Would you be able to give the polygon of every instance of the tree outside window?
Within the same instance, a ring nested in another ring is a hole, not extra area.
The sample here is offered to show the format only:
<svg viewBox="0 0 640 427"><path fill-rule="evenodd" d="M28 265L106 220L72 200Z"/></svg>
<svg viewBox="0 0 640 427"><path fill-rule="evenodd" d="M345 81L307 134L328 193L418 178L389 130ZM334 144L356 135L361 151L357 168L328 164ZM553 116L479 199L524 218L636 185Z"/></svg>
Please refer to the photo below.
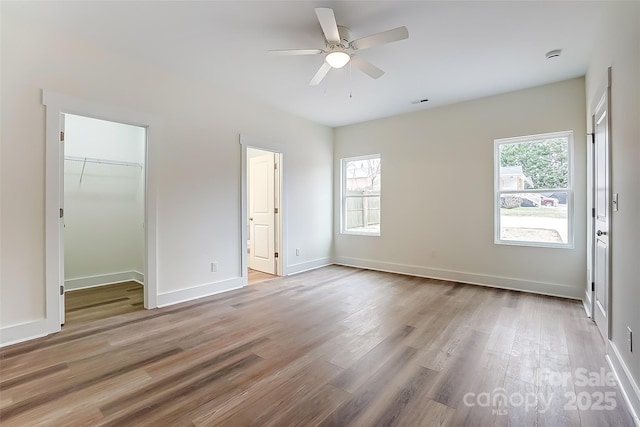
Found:
<svg viewBox="0 0 640 427"><path fill-rule="evenodd" d="M494 144L495 148L496 224L496 243L538 246L563 247L572 247L572 207L571 158L573 137L572 132L559 132L547 134L496 140Z"/></svg>
<svg viewBox="0 0 640 427"><path fill-rule="evenodd" d="M374 155L354 158L342 159L342 223L341 232L347 234L380 235L380 206L381 184L381 159L379 155Z"/></svg>

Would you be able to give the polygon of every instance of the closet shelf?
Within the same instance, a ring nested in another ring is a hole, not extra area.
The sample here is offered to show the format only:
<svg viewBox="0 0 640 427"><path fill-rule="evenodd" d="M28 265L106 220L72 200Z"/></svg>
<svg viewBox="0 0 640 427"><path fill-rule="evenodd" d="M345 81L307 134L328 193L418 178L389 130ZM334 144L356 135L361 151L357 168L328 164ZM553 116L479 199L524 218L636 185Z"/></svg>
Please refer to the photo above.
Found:
<svg viewBox="0 0 640 427"><path fill-rule="evenodd" d="M64 160L76 161L86 163L93 163L115 165L125 166L140 167L140 168L144 165L141 163L132 162L109 160L87 157L65 156Z"/></svg>
<svg viewBox="0 0 640 427"><path fill-rule="evenodd" d="M109 160L94 158L87 157L65 156L63 160L75 161L83 163L79 182L81 183L84 173L86 163L91 163L102 164L123 166L136 167L142 168L144 164L140 163L121 161Z"/></svg>

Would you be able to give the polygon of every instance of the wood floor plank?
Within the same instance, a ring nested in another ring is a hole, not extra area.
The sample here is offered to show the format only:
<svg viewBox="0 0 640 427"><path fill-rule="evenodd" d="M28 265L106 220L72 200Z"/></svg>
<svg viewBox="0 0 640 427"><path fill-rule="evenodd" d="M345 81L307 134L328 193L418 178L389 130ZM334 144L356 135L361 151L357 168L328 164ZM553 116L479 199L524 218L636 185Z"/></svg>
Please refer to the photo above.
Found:
<svg viewBox="0 0 640 427"><path fill-rule="evenodd" d="M267 273L262 272L257 270L249 269L248 272L248 284L251 285L276 278L279 277L274 275Z"/></svg>
<svg viewBox="0 0 640 427"><path fill-rule="evenodd" d="M348 369L343 372L337 377L331 381L331 384L339 388L348 392L352 392L374 373L376 368L381 366L396 350L400 349L403 341L416 328L405 325L375 347Z"/></svg>
<svg viewBox="0 0 640 427"><path fill-rule="evenodd" d="M9 389L20 385L37 379L41 379L45 377L59 372L67 369L68 367L67 363L61 363L53 365L38 370L34 370L15 377L6 379L0 382L0 391L5 391Z"/></svg>
<svg viewBox="0 0 640 427"><path fill-rule="evenodd" d="M65 292L65 301L66 325L72 325L90 321L112 317L136 311L142 310L143 297L143 285L133 281L119 283L106 285L83 289L73 290Z"/></svg>
<svg viewBox="0 0 640 427"><path fill-rule="evenodd" d="M90 301L80 293L67 295L72 320L57 334L0 349L0 422L1 426L134 425L209 426L213 425L308 426L326 425L423 426L634 426L618 386L580 384L579 373L610 373L597 327L586 317L580 302L544 296L338 266L331 266L288 277L273 278L241 289L159 309L140 311L140 285L128 283L102 288L101 300ZM612 396L613 406L603 411L583 404L601 392ZM583 399L581 407L571 408L571 393ZM551 375L566 375L566 382L550 381ZM538 399L527 407L518 398Z"/></svg>
<svg viewBox="0 0 640 427"><path fill-rule="evenodd" d="M375 421L371 425L379 427L405 424L410 425L418 425L423 418L419 413L421 408L424 408L432 402L428 396L428 392L439 372L422 367L418 367L412 376L397 394L386 403L384 410L380 413Z"/></svg>
<svg viewBox="0 0 640 427"><path fill-rule="evenodd" d="M460 401L454 403L456 406L456 412L450 416L450 426L467 425L494 425L497 417L497 411L501 409L499 404L494 405L494 399L504 391L506 374L509 358L508 354L493 351L486 349L478 358L477 376L479 380L472 383Z"/></svg>
<svg viewBox="0 0 640 427"><path fill-rule="evenodd" d="M577 407L574 409L567 406L568 401L567 397L575 393L574 381L563 374L571 374L571 364L568 356L558 353L546 352L550 356L542 355L540 360L541 368L538 380L538 391L544 398L538 409L538 425L541 427L557 427L580 425L580 417Z"/></svg>
<svg viewBox="0 0 640 427"><path fill-rule="evenodd" d="M147 403L139 406L132 410L128 408L116 417L103 425L116 427L126 424L135 424L148 421L149 417L153 417L157 411L166 409L166 406L173 404L178 397L183 397L216 381L220 381L237 369L245 369L254 363L258 362L260 358L254 354L249 354L244 357L229 364L210 371L206 375L190 381L168 392L164 390L161 395L157 395Z"/></svg>
<svg viewBox="0 0 640 427"><path fill-rule="evenodd" d="M69 378L68 384L57 385L54 387L41 393L34 395L12 405L0 409L0 419L5 420L28 411L33 408L40 406L46 403L50 403L68 394L82 390L135 370L146 365L148 365L182 351L179 349L173 348L143 359L125 365L119 366L96 375L91 371L84 375L86 377L77 382L75 377Z"/></svg>
<svg viewBox="0 0 640 427"><path fill-rule="evenodd" d="M465 340L464 349L457 355L452 358L451 363L444 368L431 390L431 398L435 401L454 408L458 407L463 402L463 398L466 393L475 389L475 385L481 380L478 374L478 361L488 339L488 334L471 330Z"/></svg>
<svg viewBox="0 0 640 427"><path fill-rule="evenodd" d="M500 407L503 411L497 419L496 425L501 426L527 426L534 427L538 426L538 403L536 389L535 385L522 380L507 377L505 380L505 388L507 399L506 404Z"/></svg>
<svg viewBox="0 0 640 427"><path fill-rule="evenodd" d="M511 352L511 357L507 375L514 379L524 381L534 385L537 384L537 375L539 370L540 362L541 328L541 314L538 309L537 298L533 296L521 297L520 321L519 320Z"/></svg>
<svg viewBox="0 0 640 427"><path fill-rule="evenodd" d="M293 354L284 357L279 360L267 361L270 369L255 377L243 393L237 395L214 408L210 408L208 404L203 410L196 411L193 421L197 425L247 425L253 423L246 420L255 418L247 417L248 412L256 418L262 414L279 395L273 395L274 390L281 388L286 384L299 391L304 391L303 394L312 393L322 385L326 384L326 380L339 372L340 368L321 360Z"/></svg>
<svg viewBox="0 0 640 427"><path fill-rule="evenodd" d="M318 424L349 398L350 394L330 384L325 384L314 392L307 395L301 399L295 399L295 403L284 409L279 415L264 425L273 427L288 426L310 426Z"/></svg>
<svg viewBox="0 0 640 427"><path fill-rule="evenodd" d="M499 313L495 324L486 347L490 350L510 354L512 350L517 328L518 311L512 308L506 307L501 307L495 311Z"/></svg>
<svg viewBox="0 0 640 427"><path fill-rule="evenodd" d="M323 420L319 425L324 427L331 426L347 425L352 423L365 413L376 398L393 378L411 359L415 357L416 351L413 347L404 346L397 354L390 359L369 379L354 391L349 399Z"/></svg>

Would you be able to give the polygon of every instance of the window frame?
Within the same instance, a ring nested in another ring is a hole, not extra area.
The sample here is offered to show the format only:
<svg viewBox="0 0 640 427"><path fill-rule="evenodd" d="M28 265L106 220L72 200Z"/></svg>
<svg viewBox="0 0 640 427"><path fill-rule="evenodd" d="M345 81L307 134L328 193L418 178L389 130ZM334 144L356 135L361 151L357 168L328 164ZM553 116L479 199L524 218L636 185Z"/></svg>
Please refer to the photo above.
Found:
<svg viewBox="0 0 640 427"><path fill-rule="evenodd" d="M362 160L379 159L382 164L382 158L381 154L371 154L359 156L340 158L340 233L346 235L355 235L377 237L381 236L382 188L382 181L380 184L380 195L362 195L369 198L376 197L380 197L380 225L377 232L375 231L355 231L346 229L346 217L347 213L346 208L346 201L347 197L354 197L346 195L346 186L347 182L346 171L346 164L350 162Z"/></svg>
<svg viewBox="0 0 640 427"><path fill-rule="evenodd" d="M574 249L574 176L575 172L574 167L574 132L571 130L497 139L494 140L494 244L534 247L570 249ZM567 188L548 188L517 190L500 190L500 147L507 144L524 143L553 138L567 138L568 142L567 152L568 174L568 179ZM506 194L516 194L529 193L538 194L552 192L567 192L567 243L556 243L515 240L503 240L501 237L501 217L500 196Z"/></svg>

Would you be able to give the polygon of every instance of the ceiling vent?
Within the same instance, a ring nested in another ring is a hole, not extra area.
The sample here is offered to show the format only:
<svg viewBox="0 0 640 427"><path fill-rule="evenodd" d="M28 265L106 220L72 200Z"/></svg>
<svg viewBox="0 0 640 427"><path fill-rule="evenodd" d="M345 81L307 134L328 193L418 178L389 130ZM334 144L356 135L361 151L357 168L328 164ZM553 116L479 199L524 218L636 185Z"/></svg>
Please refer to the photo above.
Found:
<svg viewBox="0 0 640 427"><path fill-rule="evenodd" d="M555 58L560 56L562 51L560 50L562 49L554 49L556 50L552 50L546 53L546 58L549 59Z"/></svg>

